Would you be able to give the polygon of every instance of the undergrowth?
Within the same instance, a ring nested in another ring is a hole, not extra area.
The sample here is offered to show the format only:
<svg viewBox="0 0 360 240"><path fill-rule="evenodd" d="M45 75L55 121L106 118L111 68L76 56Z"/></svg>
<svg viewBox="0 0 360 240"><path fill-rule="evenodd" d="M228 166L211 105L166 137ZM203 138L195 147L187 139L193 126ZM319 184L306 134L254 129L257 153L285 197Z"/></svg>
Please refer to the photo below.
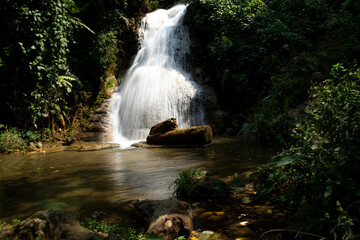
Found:
<svg viewBox="0 0 360 240"><path fill-rule="evenodd" d="M263 166L257 195L258 199L269 193L274 193L270 196L278 203L282 203L294 210L295 217L300 223L300 230L311 231L327 236L333 239L355 239L360 237L360 197L358 176L360 169L360 69L356 66L347 70L342 64L335 64L331 71L331 78L319 85L315 85L313 89L313 99L306 109L307 117L304 121L298 123L293 131L296 144L274 157L274 161Z"/></svg>
<svg viewBox="0 0 360 240"><path fill-rule="evenodd" d="M102 221L101 222L93 218L89 218L85 217L81 224L84 227L95 232L110 233L116 234L117 237L122 240L163 240L163 238L158 236L153 235L144 233L144 231L142 230L137 229L129 227L122 227L116 224L112 224Z"/></svg>

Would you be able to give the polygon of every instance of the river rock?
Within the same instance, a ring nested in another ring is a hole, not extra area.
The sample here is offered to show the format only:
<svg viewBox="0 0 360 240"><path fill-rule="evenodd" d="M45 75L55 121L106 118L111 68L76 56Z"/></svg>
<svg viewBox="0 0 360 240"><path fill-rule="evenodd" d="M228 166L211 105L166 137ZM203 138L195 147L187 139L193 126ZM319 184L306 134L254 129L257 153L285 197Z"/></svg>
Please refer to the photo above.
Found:
<svg viewBox="0 0 360 240"><path fill-rule="evenodd" d="M76 141L70 145L65 148L64 151L80 151L78 152L87 151L93 151L109 149L115 148L119 148L120 146L120 144L112 143L92 142L88 142Z"/></svg>
<svg viewBox="0 0 360 240"><path fill-rule="evenodd" d="M149 226L146 233L157 235L163 237L167 240L171 240L175 239L180 236L184 236L188 237L193 229L193 218L191 208L188 203L179 201L175 199L167 199L163 200L148 200L140 201L136 203L137 208L145 215L147 216Z"/></svg>
<svg viewBox="0 0 360 240"><path fill-rule="evenodd" d="M170 118L153 126L150 131L149 135L156 135L165 133L178 128L177 122L175 118Z"/></svg>
<svg viewBox="0 0 360 240"><path fill-rule="evenodd" d="M101 240L110 239L104 234L96 233L84 228L68 213L60 211L39 211L32 216L25 220L15 225L8 227L4 228L0 233L0 240L11 240L15 239L20 240L27 240L31 239L36 240L47 240L51 239L62 240L69 240L67 239L76 240Z"/></svg>
<svg viewBox="0 0 360 240"><path fill-rule="evenodd" d="M210 126L205 125L203 126L198 126L179 129L175 129L161 134L149 135L146 140L148 145L204 145L212 142L213 135L212 130Z"/></svg>

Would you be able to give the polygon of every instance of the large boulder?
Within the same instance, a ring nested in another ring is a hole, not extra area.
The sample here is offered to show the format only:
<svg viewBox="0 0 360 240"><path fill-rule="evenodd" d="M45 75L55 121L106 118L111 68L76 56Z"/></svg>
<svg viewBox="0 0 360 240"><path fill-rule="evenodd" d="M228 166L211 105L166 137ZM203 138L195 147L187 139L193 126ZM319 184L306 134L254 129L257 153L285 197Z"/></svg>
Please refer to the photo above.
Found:
<svg viewBox="0 0 360 240"><path fill-rule="evenodd" d="M47 240L51 239L62 240L105 240L109 238L103 234L93 232L83 227L68 213L60 211L39 211L32 216L25 220L15 225L8 227L4 228L0 233L0 240L11 240L15 239L20 240Z"/></svg>
<svg viewBox="0 0 360 240"><path fill-rule="evenodd" d="M157 135L165 133L178 128L177 122L175 118L170 118L153 126L150 131L149 135Z"/></svg>
<svg viewBox="0 0 360 240"><path fill-rule="evenodd" d="M149 135L146 140L147 144L152 145L204 145L212 142L213 133L211 127L206 125L202 126L198 126L179 129L180 128L174 128L175 124L177 125L175 119L170 119L165 121L154 126L151 130Z"/></svg>
<svg viewBox="0 0 360 240"><path fill-rule="evenodd" d="M191 233L193 229L193 218L191 208L188 203L179 201L175 199L167 199L163 200L148 200L140 201L136 203L137 208L144 214L147 216L149 226L146 233L157 235L163 237L167 240L171 240L175 239L180 236L184 236L188 237Z"/></svg>

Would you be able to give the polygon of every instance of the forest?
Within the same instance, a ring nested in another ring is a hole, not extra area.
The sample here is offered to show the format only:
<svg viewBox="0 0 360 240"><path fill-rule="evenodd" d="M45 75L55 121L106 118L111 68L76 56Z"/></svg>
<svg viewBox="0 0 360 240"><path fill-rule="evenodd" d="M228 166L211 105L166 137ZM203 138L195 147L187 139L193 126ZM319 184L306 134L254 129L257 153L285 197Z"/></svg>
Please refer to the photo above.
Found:
<svg viewBox="0 0 360 240"><path fill-rule="evenodd" d="M232 129L226 133L251 139L258 144L281 147L282 151L273 157L271 162L257 169L256 196L259 200L270 199L278 204L279 208L287 208L301 226L301 231L315 233L330 239L356 239L360 237L360 189L358 177L360 170L360 69L357 63L360 52L360 0L183 0L188 6L185 23L192 35L202 46L193 56L202 63L212 80L207 83L216 93L222 110L229 114L222 129L218 129L219 135L224 135L226 127ZM67 141L84 120L90 117L94 109L103 99L107 89L119 84L137 49L137 29L142 16L159 8L169 8L177 2L166 0L88 0L20 0L16 1L2 0L0 4L0 21L2 25L0 43L0 153L26 152L30 145L41 147L44 142ZM197 192L181 192L186 195Z"/></svg>

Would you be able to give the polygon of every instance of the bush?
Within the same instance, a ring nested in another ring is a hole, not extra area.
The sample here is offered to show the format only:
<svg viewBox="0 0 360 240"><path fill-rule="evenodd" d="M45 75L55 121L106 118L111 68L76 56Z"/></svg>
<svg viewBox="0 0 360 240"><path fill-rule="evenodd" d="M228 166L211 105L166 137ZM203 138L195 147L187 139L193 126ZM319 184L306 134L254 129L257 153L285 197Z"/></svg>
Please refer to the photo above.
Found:
<svg viewBox="0 0 360 240"><path fill-rule="evenodd" d="M175 196L181 199L183 199L187 200L195 198L200 192L199 193L198 183L200 179L206 175L206 173L207 172L196 169L190 169L190 168L178 173L179 175L169 186L169 188L173 188Z"/></svg>
<svg viewBox="0 0 360 240"><path fill-rule="evenodd" d="M24 149L26 145L26 143L23 139L21 134L16 128L9 130L6 127L4 131L0 133L0 152L9 153L16 151L18 151ZM5 127L1 124L0 125L0 129L1 127Z"/></svg>
<svg viewBox="0 0 360 240"><path fill-rule="evenodd" d="M238 174L234 174L232 181L228 182L225 182L221 180L206 177L206 171L198 169L187 169L179 173L179 176L170 184L169 188L173 188L175 196L181 200L192 201L196 200L197 201L208 200L206 199L222 198L228 195L230 191L240 187L244 186L241 180L239 179Z"/></svg>
<svg viewBox="0 0 360 240"><path fill-rule="evenodd" d="M291 105L304 98L309 85L309 78L300 77L308 74L314 70L311 66L315 65L308 55L317 39L313 33L321 33L321 23L326 17L326 4L319 1L269 1L253 0L249 1L227 0L211 0L205 1L193 0L189 8L189 13L192 19L191 23L201 38L216 66L218 83L223 99L236 111L257 106L259 100L271 94L274 98L280 98L278 103L282 105L286 97Z"/></svg>
<svg viewBox="0 0 360 240"><path fill-rule="evenodd" d="M346 69L340 64L335 64L331 71L332 78L325 81L320 85L314 87L314 99L306 108L308 116L306 120L298 124L294 131L297 145L276 156L275 161L264 166L261 182L257 197L261 197L268 192L276 190L278 202L283 202L295 208L298 220L302 221L302 226L308 230L318 231L322 234L332 236L331 238L353 239L360 233L358 220L360 215L359 199L360 197L358 177L360 170L360 151L359 147L360 139L360 69L356 67L352 69Z"/></svg>

